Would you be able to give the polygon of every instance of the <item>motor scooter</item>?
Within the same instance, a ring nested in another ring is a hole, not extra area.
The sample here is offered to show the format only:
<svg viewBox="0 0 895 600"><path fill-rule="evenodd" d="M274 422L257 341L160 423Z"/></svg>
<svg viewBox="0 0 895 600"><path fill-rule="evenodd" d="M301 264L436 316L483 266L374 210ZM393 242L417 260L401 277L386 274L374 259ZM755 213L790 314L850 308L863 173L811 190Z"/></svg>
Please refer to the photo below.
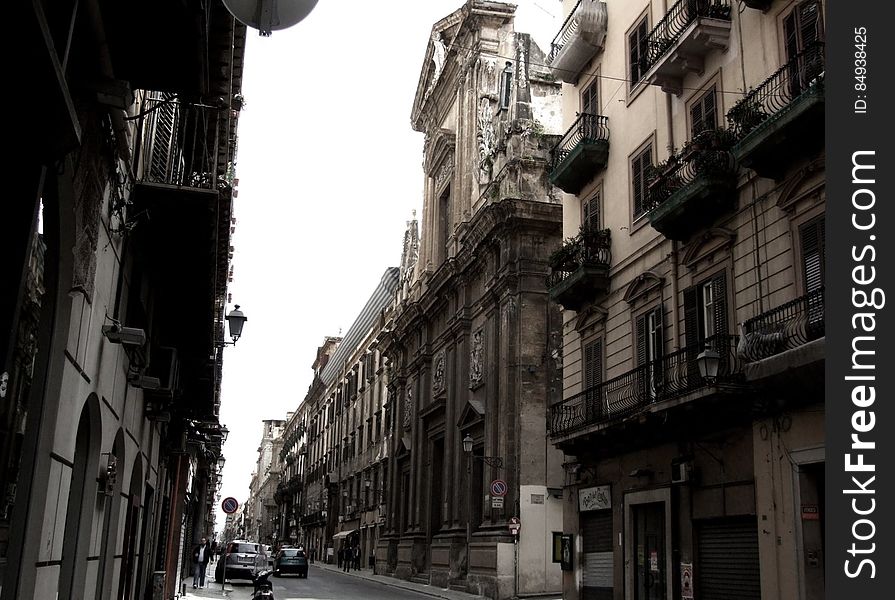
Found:
<svg viewBox="0 0 895 600"><path fill-rule="evenodd" d="M253 578L254 591L251 600L275 600L273 592L273 584L269 579L274 570L266 569L257 573Z"/></svg>

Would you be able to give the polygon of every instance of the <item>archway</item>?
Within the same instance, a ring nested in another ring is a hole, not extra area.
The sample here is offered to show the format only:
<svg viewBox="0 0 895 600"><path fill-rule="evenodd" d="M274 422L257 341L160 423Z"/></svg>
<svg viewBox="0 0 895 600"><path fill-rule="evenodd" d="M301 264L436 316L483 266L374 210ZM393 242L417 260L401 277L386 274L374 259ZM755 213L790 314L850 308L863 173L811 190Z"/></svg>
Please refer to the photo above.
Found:
<svg viewBox="0 0 895 600"><path fill-rule="evenodd" d="M90 394L82 409L77 431L68 501L64 534L64 548L59 583L59 600L67 600L83 597L87 571L87 565L97 490L96 475L98 471L101 442L101 412L96 394Z"/></svg>
<svg viewBox="0 0 895 600"><path fill-rule="evenodd" d="M139 527L143 478L142 457L138 453L134 459L130 479L129 492L126 499L124 536L122 547L122 558L119 582L118 598L122 600L131 600L135 582L139 577L135 570L137 563L137 551L140 541Z"/></svg>

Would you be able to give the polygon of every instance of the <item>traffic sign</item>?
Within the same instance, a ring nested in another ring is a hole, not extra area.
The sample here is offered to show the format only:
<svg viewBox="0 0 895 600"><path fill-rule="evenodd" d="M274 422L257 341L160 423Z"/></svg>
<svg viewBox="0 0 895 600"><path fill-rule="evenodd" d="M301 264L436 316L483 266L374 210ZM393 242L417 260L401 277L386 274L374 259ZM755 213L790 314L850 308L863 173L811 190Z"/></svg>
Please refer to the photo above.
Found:
<svg viewBox="0 0 895 600"><path fill-rule="evenodd" d="M513 535L517 535L520 529L521 529L521 525L520 521L518 517L511 517L508 521L508 527Z"/></svg>
<svg viewBox="0 0 895 600"><path fill-rule="evenodd" d="M507 483L503 480L497 479L492 481L490 487L491 495L500 497L505 496L508 490Z"/></svg>
<svg viewBox="0 0 895 600"><path fill-rule="evenodd" d="M494 509L500 509L504 508L504 497L500 496L495 496L491 498L492 505L490 506Z"/></svg>
<svg viewBox="0 0 895 600"><path fill-rule="evenodd" d="M232 497L228 497L223 500L221 505L222 509L226 514L230 514L234 513L238 509L239 505L238 501Z"/></svg>

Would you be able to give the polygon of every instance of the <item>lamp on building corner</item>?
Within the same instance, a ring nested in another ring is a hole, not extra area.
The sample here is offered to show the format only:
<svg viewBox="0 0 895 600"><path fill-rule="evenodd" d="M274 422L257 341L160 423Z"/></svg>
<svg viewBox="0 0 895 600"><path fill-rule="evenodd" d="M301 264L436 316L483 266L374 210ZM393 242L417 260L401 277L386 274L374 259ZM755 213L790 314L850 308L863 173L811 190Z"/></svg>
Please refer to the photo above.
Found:
<svg viewBox="0 0 895 600"><path fill-rule="evenodd" d="M244 325L247 320L247 318L243 312L239 310L241 306L237 304L231 312L226 317L228 324L231 337L233 346L241 336ZM225 346L230 343L224 342Z"/></svg>

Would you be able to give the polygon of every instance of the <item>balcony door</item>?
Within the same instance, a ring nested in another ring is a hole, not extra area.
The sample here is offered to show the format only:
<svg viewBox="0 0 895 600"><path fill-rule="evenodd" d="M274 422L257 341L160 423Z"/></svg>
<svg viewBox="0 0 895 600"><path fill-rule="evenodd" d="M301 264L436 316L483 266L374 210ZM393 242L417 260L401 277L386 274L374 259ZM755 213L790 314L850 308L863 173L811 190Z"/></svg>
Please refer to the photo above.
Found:
<svg viewBox="0 0 895 600"><path fill-rule="evenodd" d="M799 233L802 255L802 265L805 290L807 297L807 308L806 339L810 341L818 338L824 335L824 300L825 272L825 216L820 216L800 226Z"/></svg>
<svg viewBox="0 0 895 600"><path fill-rule="evenodd" d="M807 0L796 5L793 9L783 20L783 32L786 63L789 65L789 90L792 98L798 97L823 70L822 52L811 52L823 39L823 35L820 3L816 0Z"/></svg>
<svg viewBox="0 0 895 600"><path fill-rule="evenodd" d="M662 360L664 347L662 313L661 304L636 318L636 333L637 359L641 374L639 387L642 395L646 395L655 400L661 393L664 377Z"/></svg>

